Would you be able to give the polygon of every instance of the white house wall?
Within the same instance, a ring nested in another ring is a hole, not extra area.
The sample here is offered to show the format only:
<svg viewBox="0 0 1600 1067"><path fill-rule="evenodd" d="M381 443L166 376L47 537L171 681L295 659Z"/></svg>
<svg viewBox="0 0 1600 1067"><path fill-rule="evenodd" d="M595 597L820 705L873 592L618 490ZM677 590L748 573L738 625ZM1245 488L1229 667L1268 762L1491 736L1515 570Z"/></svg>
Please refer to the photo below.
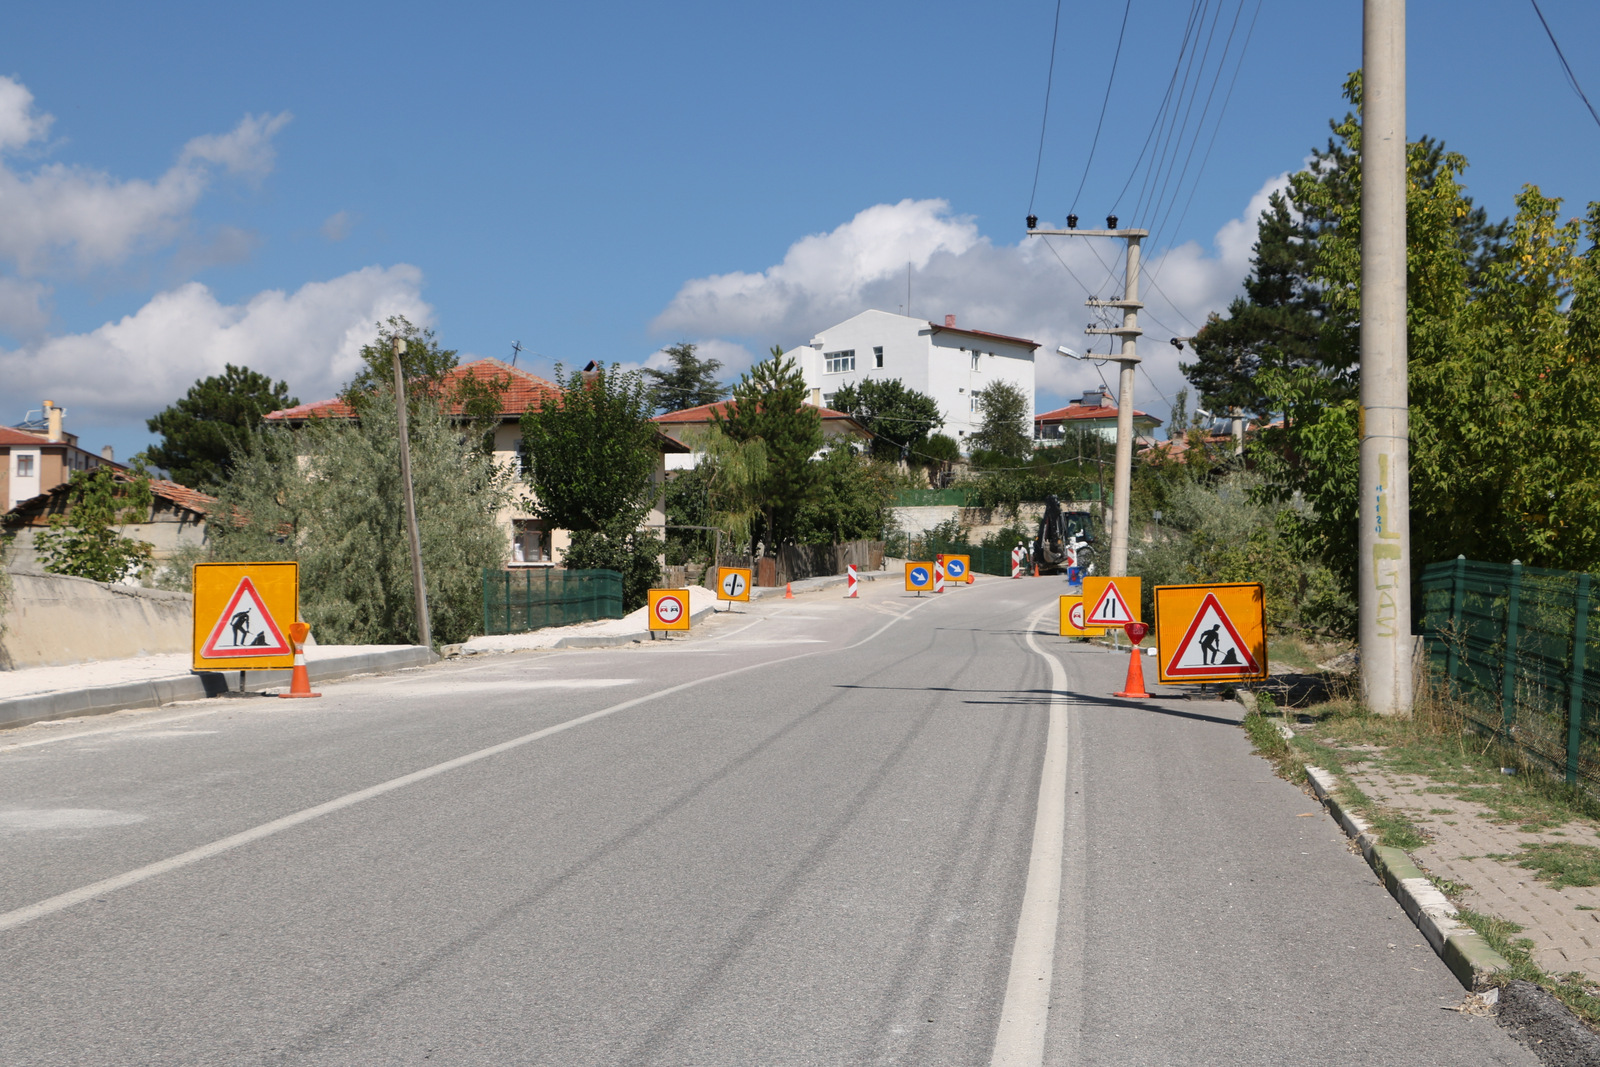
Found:
<svg viewBox="0 0 1600 1067"><path fill-rule="evenodd" d="M930 396L937 402L943 421L938 429L967 447L965 439L978 429L982 419L972 410L973 393L1002 380L1016 386L1027 399L1029 412L1033 411L1035 390L1033 351L1027 346L935 327L924 320L870 309L817 334L809 344L793 351L809 386L823 403L845 385L855 385L868 378L876 380L897 379L907 387ZM854 370L828 372L829 354L854 350ZM883 367L876 366L875 349L883 349Z"/></svg>

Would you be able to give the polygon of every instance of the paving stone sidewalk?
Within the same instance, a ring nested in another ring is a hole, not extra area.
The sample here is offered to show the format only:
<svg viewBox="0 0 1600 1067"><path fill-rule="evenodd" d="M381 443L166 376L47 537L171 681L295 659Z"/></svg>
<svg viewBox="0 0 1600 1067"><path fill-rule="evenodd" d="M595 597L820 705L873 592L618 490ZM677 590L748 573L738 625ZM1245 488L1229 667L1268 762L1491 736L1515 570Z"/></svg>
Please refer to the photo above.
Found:
<svg viewBox="0 0 1600 1067"><path fill-rule="evenodd" d="M1437 790L1447 788L1422 777L1397 773L1367 764L1347 765L1343 777L1376 802L1396 810L1434 840L1411 854L1418 866L1435 879L1455 883L1462 906L1524 926L1521 936L1532 940L1534 961L1549 973L1581 972L1590 982L1600 982L1600 886L1554 888L1511 860L1494 860L1491 855L1515 855L1528 843L1564 843L1600 845L1600 824L1576 818L1559 827L1538 832L1523 831L1514 823L1494 822L1492 813L1481 805Z"/></svg>

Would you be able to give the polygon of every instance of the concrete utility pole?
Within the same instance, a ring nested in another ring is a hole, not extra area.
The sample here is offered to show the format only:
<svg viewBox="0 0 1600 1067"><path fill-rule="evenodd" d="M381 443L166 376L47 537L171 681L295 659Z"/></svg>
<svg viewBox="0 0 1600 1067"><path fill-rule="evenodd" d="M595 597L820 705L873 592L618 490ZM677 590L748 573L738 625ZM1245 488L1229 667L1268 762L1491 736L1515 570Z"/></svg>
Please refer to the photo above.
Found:
<svg viewBox="0 0 1600 1067"><path fill-rule="evenodd" d="M1412 707L1413 683L1410 589L1406 214L1405 0L1364 0L1361 230L1361 406L1358 547L1358 619L1362 683L1366 703L1378 714L1408 716Z"/></svg>
<svg viewBox="0 0 1600 1067"><path fill-rule="evenodd" d="M1138 298L1140 243L1150 232L1142 229L1117 229L1115 216L1108 216L1108 229L1075 229L1076 216L1070 216L1068 230L1041 230L1033 228L1031 217L1028 236L1074 236L1123 238L1127 243L1127 263L1124 297L1120 300L1087 300L1087 306L1121 308L1123 315L1122 326L1109 328L1089 327L1085 333L1116 335L1122 338L1121 355L1109 357L1121 364L1118 402L1117 435L1114 469L1114 502L1109 567L1109 576L1126 576L1129 545L1131 468L1134 448L1133 407L1134 374L1140 359L1136 352L1136 340L1143 332L1137 325L1137 312L1143 305Z"/></svg>
<svg viewBox="0 0 1600 1067"><path fill-rule="evenodd" d="M416 515L409 449L407 405L404 375L400 356L407 350L404 338L394 338L393 357L403 493L410 549L420 645L431 648L431 627L421 553L420 539Z"/></svg>

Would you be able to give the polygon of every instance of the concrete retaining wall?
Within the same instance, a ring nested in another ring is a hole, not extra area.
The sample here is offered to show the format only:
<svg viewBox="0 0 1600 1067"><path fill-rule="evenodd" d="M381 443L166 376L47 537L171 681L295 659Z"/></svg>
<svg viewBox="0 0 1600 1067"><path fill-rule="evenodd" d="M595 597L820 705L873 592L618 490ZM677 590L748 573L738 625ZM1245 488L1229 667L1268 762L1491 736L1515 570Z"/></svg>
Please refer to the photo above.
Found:
<svg viewBox="0 0 1600 1067"><path fill-rule="evenodd" d="M190 651L193 601L188 594L99 583L87 579L30 573L11 573L13 588L10 602L0 620L0 669L14 669Z"/></svg>

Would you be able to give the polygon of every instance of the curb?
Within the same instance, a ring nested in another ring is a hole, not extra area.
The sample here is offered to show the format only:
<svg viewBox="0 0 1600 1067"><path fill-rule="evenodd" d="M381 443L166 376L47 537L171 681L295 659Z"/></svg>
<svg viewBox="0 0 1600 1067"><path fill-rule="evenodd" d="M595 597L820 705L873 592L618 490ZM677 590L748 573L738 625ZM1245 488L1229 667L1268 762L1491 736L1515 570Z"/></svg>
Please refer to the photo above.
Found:
<svg viewBox="0 0 1600 1067"><path fill-rule="evenodd" d="M111 685L45 693L0 701L0 729L11 729L39 722L79 716L106 714L116 711L217 696L231 689L225 673L206 671ZM418 646L405 646L389 650L331 657L308 663L307 669L311 682L329 681L363 673L379 673L432 664L440 658L429 649ZM290 685L291 670L250 671L252 690Z"/></svg>
<svg viewBox="0 0 1600 1067"><path fill-rule="evenodd" d="M1493 986L1496 973L1510 970L1510 965L1475 930L1458 920L1458 910L1401 849L1381 844L1380 838L1360 816L1346 809L1334 795L1339 781L1326 770L1309 765L1305 768L1313 790L1348 835L1357 843L1370 866L1449 969L1467 989L1477 991Z"/></svg>
<svg viewBox="0 0 1600 1067"><path fill-rule="evenodd" d="M634 643L642 643L649 639L650 630L642 630L621 634L565 637L544 649L529 650L536 651L617 647ZM714 613L716 609L714 605L690 614L691 626Z"/></svg>

